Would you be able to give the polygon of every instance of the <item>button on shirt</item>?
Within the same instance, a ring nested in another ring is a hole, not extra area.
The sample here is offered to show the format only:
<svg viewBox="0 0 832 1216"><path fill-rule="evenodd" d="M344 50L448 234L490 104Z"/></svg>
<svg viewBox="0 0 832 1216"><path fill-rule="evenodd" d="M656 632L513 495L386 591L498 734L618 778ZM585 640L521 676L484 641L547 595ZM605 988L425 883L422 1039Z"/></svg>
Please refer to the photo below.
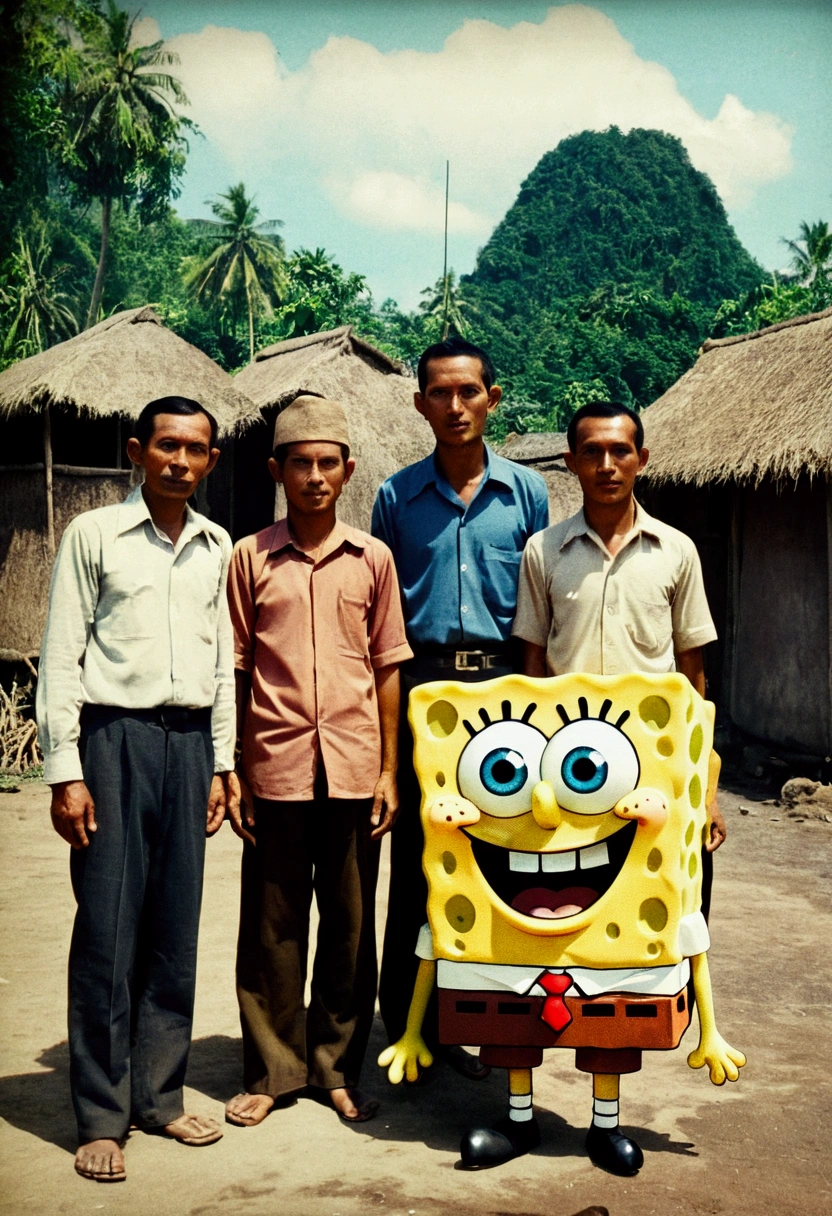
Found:
<svg viewBox="0 0 832 1216"><path fill-rule="evenodd" d="M706 599L698 555L692 541L681 532L653 518L637 503L634 526L613 558L599 536L588 526L582 509L572 517L534 536L527 545L522 564L514 635L546 649L547 670L553 675L576 671L597 674L619 674L635 671L662 674L675 669L675 653L706 645L717 637Z"/></svg>
<svg viewBox="0 0 832 1216"><path fill-rule="evenodd" d="M324 761L330 798L354 799L371 796L381 768L381 741L374 671L412 657L405 635L397 579L390 552L383 543L338 521L316 562L295 545L285 518L237 544L232 560L228 594L234 631L235 667L252 675L252 689L244 724L242 758L245 775L255 796L276 801L312 801L319 758Z"/></svg>
<svg viewBox="0 0 832 1216"><path fill-rule="evenodd" d="M409 639L416 645L448 645L481 642L503 642L509 637L516 604L518 574L522 552L528 537L548 524L548 494L541 475L496 455L487 448L484 476L467 506L448 483L434 454L388 478L379 489L373 510L372 532L389 546L393 554L402 590Z"/></svg>
<svg viewBox="0 0 832 1216"><path fill-rule="evenodd" d="M154 525L139 486L121 503L86 512L72 520L64 533L53 572L47 624L41 651L37 701L38 730L45 761L44 780L50 783L84 779L78 749L81 706L90 703L133 709L149 709L167 705L185 708L212 708L212 731L216 772L233 769L234 721L234 690L232 636L225 591L232 542L223 529L187 506L185 525L176 545Z"/></svg>

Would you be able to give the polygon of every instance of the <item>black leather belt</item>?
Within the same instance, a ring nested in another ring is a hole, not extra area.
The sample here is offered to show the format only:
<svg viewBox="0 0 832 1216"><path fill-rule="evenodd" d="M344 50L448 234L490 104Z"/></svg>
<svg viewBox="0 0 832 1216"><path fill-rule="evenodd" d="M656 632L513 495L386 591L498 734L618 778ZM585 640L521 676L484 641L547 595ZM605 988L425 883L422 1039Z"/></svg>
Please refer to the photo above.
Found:
<svg viewBox="0 0 832 1216"><path fill-rule="evenodd" d="M441 669L462 671L479 670L490 670L494 668L511 664L513 654L510 644L470 648L442 647L414 647L414 663L426 663Z"/></svg>
<svg viewBox="0 0 832 1216"><path fill-rule="evenodd" d="M210 726L212 711L211 707L199 708L190 708L171 706L133 709L122 707L87 703L82 707L81 720L84 725L102 724L121 718L127 717L158 724L167 730L183 730L195 727Z"/></svg>

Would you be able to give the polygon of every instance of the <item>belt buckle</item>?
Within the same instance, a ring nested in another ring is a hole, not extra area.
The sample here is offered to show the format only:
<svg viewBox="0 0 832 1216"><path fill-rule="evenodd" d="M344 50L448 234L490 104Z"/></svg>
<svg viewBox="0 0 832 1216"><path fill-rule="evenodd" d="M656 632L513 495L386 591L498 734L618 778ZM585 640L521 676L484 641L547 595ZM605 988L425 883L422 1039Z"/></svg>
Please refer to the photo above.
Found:
<svg viewBox="0 0 832 1216"><path fill-rule="evenodd" d="M457 651L455 655L455 669L459 671L478 670L488 669L491 665L490 661L491 657L482 653L484 652L473 650L475 651ZM479 660L471 663L469 659Z"/></svg>

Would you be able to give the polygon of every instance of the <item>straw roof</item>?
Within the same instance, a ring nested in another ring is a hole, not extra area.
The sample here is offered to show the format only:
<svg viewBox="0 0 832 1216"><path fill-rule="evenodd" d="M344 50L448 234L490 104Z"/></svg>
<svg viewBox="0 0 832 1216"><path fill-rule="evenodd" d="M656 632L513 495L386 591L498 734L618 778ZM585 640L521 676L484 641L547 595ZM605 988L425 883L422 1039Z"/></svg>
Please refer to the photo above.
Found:
<svg viewBox="0 0 832 1216"><path fill-rule="evenodd" d="M0 418L25 410L39 411L46 406L72 408L92 416L118 415L135 418L149 401L167 395L181 395L197 400L216 417L222 435L260 417L255 407L233 379L210 358L168 329L150 307L144 307L117 313L84 332L37 355L18 362L0 373Z"/></svg>
<svg viewBox="0 0 832 1216"><path fill-rule="evenodd" d="M356 470L339 505L339 513L346 522L365 530L369 528L373 501L380 483L397 470L426 456L434 447L432 431L414 409L413 396L417 383L403 366L357 335L350 325L279 343L258 352L254 361L235 377L235 383L271 418L300 394L309 392L343 402L348 414Z"/></svg>
<svg viewBox="0 0 832 1216"><path fill-rule="evenodd" d="M832 474L832 308L806 315L748 334L705 342L695 365L642 414L650 460L644 475L656 483L673 480L702 484L732 480L757 484L765 477L796 479L804 471L811 476Z"/></svg>
<svg viewBox="0 0 832 1216"><path fill-rule="evenodd" d="M501 448L502 455L519 463L533 465L542 460L551 461L562 459L563 454L568 448L566 432L530 432L522 435L512 432L505 440Z"/></svg>
<svg viewBox="0 0 832 1216"><path fill-rule="evenodd" d="M539 432L520 435L512 433L497 450L503 457L524 465L540 473L546 482L549 500L550 523L554 524L576 513L583 505L583 496L577 477L569 471L562 457L568 445L565 433L555 432Z"/></svg>

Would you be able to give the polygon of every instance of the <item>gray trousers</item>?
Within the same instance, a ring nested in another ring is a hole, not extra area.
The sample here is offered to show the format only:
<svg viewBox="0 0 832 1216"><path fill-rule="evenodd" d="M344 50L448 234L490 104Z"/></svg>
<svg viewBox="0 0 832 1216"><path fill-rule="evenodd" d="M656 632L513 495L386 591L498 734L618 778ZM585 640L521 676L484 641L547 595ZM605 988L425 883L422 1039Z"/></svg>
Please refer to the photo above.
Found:
<svg viewBox="0 0 832 1216"><path fill-rule="evenodd" d="M183 1114L182 1091L191 1035L204 856L207 800L214 767L209 710L137 712L87 705L82 715L81 751L84 777L95 803L98 828L86 849L71 852L71 874L77 905L69 959L69 1029L71 1089L81 1143L100 1138L123 1139L131 1123L144 1128L161 1127Z"/></svg>

